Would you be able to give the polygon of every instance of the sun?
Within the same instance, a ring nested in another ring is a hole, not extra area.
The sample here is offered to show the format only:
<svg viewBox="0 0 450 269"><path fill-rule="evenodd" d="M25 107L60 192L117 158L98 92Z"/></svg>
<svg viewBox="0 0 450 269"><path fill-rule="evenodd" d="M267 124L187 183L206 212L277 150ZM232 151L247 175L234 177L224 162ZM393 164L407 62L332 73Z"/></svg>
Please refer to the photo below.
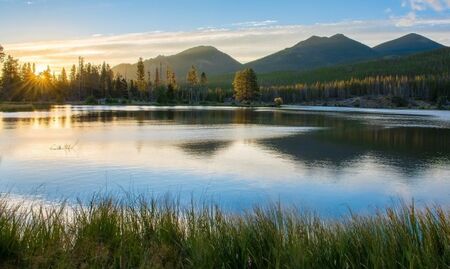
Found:
<svg viewBox="0 0 450 269"><path fill-rule="evenodd" d="M35 67L35 75L38 75L47 70L47 66L42 64L36 64Z"/></svg>

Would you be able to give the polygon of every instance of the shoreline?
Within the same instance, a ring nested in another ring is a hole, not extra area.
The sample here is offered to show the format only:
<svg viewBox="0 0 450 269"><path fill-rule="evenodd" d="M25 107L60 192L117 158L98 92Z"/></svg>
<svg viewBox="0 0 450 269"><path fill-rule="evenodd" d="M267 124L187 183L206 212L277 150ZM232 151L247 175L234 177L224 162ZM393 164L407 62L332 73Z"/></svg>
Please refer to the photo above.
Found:
<svg viewBox="0 0 450 269"><path fill-rule="evenodd" d="M220 103L211 102L191 104L179 103L167 103L145 102L134 101L127 103L120 102L116 103L103 103L91 104L84 102L65 102L61 103L53 102L0 102L0 112L23 112L47 110L54 106L63 106L67 105L80 106L141 106L168 107L175 107L179 106L194 107L225 107L248 108L269 108L292 107L320 107L337 108L381 110L385 109L394 110L403 110L450 111L450 104L440 108L436 105L431 103L419 100L407 100L407 106L398 106L394 104L387 97L356 97L340 100L334 99L295 103L278 106L273 103L262 103L256 102L249 104L241 104L232 102Z"/></svg>

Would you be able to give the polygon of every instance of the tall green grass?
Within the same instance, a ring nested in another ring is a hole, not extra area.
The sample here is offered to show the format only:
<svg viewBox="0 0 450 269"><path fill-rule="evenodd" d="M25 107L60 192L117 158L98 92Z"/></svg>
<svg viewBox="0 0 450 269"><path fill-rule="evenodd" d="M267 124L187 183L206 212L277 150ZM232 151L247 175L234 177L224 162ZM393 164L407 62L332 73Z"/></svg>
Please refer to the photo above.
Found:
<svg viewBox="0 0 450 269"><path fill-rule="evenodd" d="M7 199L0 200L0 268L450 268L450 234L449 211L438 207L417 210L413 205L387 209L374 215L366 216L351 215L337 220L322 219L316 215L292 209L284 209L278 205L255 209L244 214L225 213L216 206L180 207L178 203L169 199L163 201L138 198L121 201L105 198L95 198L87 205L68 206L64 204L56 206L15 206Z"/></svg>

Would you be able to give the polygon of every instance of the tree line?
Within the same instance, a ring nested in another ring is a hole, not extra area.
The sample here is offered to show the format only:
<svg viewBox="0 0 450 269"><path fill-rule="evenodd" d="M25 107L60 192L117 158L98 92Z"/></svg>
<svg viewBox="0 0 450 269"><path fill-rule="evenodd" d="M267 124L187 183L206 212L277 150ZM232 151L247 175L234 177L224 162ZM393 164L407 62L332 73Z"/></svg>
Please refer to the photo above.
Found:
<svg viewBox="0 0 450 269"><path fill-rule="evenodd" d="M265 101L272 100L277 97L281 97L285 103L299 103L307 101L325 100L332 99L345 99L353 97L370 96L389 96L398 97L404 99L415 99L433 102L436 102L443 97L446 101L450 95L450 73L443 74L406 76L371 76L363 78L352 78L348 80L343 80L327 82L317 82L308 84L304 83L284 86L266 86L261 88L260 93L261 93L260 100Z"/></svg>
<svg viewBox="0 0 450 269"><path fill-rule="evenodd" d="M68 72L64 67L58 75L49 68L37 74L35 63L21 63L10 55L5 55L2 48L1 52L2 70L0 80L0 101L63 102L97 102L101 100L106 103L123 102L127 103L134 101L166 103L180 103L223 102L230 97L220 88L211 89L207 87L207 76L205 72L199 72L195 66L191 67L186 75L186 82L178 83L176 73L168 66L161 66L153 70L145 70L143 59L139 59L136 80L128 80L119 74L115 75L109 64L105 63L98 65L86 62L81 56L77 65L73 64Z"/></svg>
<svg viewBox="0 0 450 269"><path fill-rule="evenodd" d="M384 75L340 80L277 86L259 86L256 73L251 69L240 70L235 74L232 87L222 88L209 88L206 72L199 72L195 66L190 67L186 75L186 81L178 82L177 76L170 67L161 65L153 70L146 70L143 59L139 59L137 66L136 80L128 80L119 74L114 74L109 64L105 63L98 65L85 62L84 58L80 57L77 65L73 64L68 72L63 68L57 76L49 67L37 75L35 63L26 63L20 64L18 60L4 53L3 49L0 45L0 63L2 63L2 71L0 79L0 101L61 102L68 102L72 101L97 103L99 99L105 103L155 102L160 103L176 104L180 103L191 104L235 102L246 103L273 103L280 104L285 103L292 104L317 100L340 99L363 96L391 96L406 99L418 99L432 102L447 101L450 96L450 72L421 75Z"/></svg>

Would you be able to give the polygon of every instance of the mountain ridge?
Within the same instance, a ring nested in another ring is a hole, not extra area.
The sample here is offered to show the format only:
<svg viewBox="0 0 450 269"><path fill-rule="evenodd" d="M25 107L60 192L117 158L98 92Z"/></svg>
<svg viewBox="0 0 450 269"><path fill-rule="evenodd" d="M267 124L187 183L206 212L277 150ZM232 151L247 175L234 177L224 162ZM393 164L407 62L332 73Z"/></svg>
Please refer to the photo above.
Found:
<svg viewBox="0 0 450 269"><path fill-rule="evenodd" d="M287 71L302 71L344 64L361 62L386 57L397 57L444 48L445 46L418 34L412 33L380 44L372 48L358 41L352 39L342 34L336 34L329 37L322 37L314 35L294 45L246 64L242 64L229 55L212 46L198 46L187 49L173 55L167 56L160 55L156 57L145 60L144 65L147 71L154 75L155 70L161 66L165 69L169 67L176 73L178 80L184 80L186 74L191 66L196 66L199 72L204 72L211 76L233 73L243 68L252 68L258 73L267 73ZM128 79L136 79L137 64L124 63L113 67L114 74L119 74Z"/></svg>
<svg viewBox="0 0 450 269"><path fill-rule="evenodd" d="M292 71L312 69L325 66L329 66L349 62L364 60L379 56L368 46L349 38L342 34L337 34L330 37L323 37L313 36L305 40L298 43L292 47L283 50L246 64L245 66L253 68L257 72L262 73L266 73L278 71Z"/></svg>

